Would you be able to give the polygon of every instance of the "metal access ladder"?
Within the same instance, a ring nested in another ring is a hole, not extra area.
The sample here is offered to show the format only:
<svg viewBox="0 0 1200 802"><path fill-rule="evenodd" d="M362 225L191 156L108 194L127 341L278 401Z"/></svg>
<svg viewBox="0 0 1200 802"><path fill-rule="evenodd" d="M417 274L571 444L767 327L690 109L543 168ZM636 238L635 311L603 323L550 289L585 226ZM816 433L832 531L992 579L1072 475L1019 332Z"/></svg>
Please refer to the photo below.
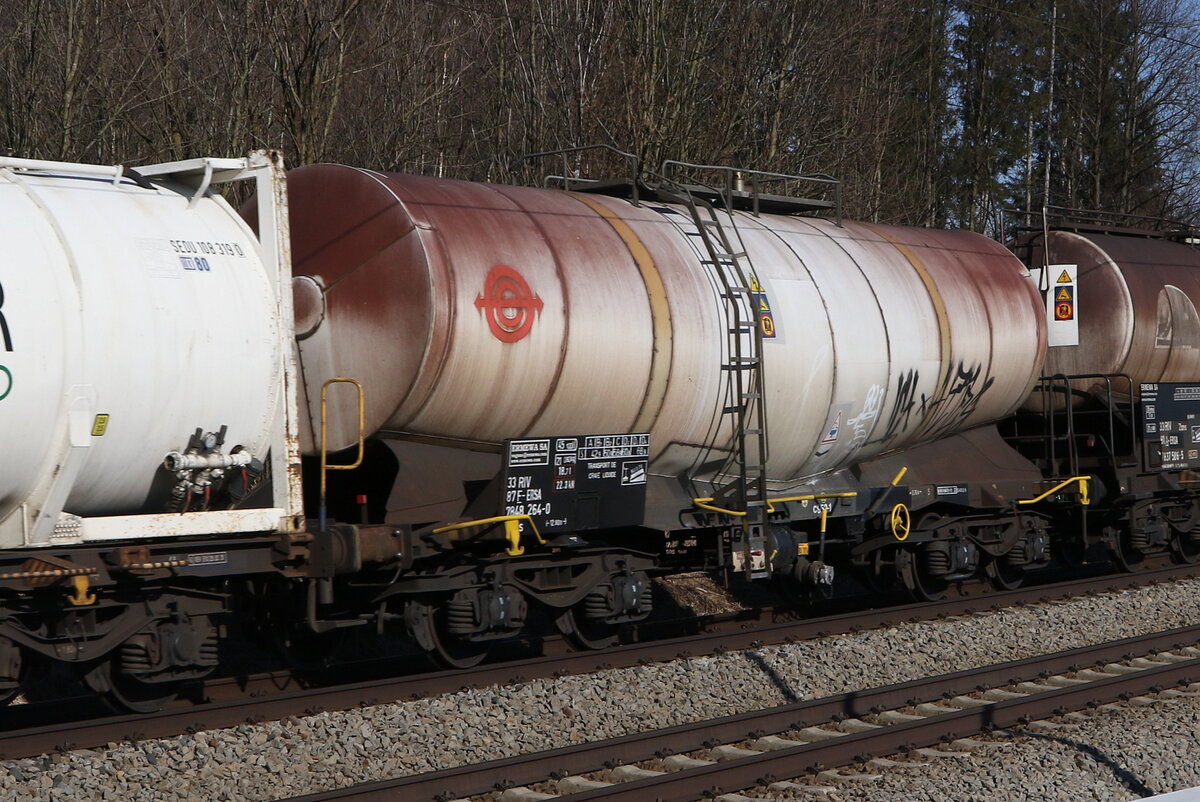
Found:
<svg viewBox="0 0 1200 802"><path fill-rule="evenodd" d="M730 421L734 439L729 472L736 478L703 503L707 508L730 514L741 523L731 531L731 553L741 553L741 566L751 580L770 576L765 528L767 501L766 466L768 457L763 373L762 338L757 307L759 290L749 257L743 246L731 208L725 203L720 209L707 199L697 196L688 185L665 179L656 189L662 199L674 201L688 210L713 272L719 280L726 316L728 345L726 362L721 366L728 376L725 406L721 410L722 418Z"/></svg>

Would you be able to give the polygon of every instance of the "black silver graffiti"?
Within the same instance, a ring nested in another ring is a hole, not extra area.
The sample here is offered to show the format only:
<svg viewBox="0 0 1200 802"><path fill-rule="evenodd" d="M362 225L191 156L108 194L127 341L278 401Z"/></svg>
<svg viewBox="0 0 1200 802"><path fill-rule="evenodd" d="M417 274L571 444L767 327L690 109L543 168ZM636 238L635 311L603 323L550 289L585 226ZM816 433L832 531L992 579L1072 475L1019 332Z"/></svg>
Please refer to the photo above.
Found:
<svg viewBox="0 0 1200 802"><path fill-rule="evenodd" d="M918 435L922 438L939 437L958 427L960 423L976 411L984 395L994 382L996 377L989 377L981 382L982 364L969 367L960 361L943 386L949 385L943 392L928 396L922 393L918 401L917 386L920 372L912 368L898 376L894 402L887 423L883 439L890 440L908 428L914 411L922 422Z"/></svg>
<svg viewBox="0 0 1200 802"><path fill-rule="evenodd" d="M4 301L4 292L2 284L0 284L0 335L3 339L5 351L9 352L13 351L11 337L8 325L2 309Z"/></svg>

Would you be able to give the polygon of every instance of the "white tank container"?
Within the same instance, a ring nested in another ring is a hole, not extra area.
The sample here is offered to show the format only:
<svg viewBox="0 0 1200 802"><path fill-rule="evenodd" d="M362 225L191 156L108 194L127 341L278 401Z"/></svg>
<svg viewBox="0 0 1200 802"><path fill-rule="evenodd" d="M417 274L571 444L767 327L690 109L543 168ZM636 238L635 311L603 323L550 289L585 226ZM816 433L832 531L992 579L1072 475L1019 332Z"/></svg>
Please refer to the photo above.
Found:
<svg viewBox="0 0 1200 802"><path fill-rule="evenodd" d="M168 452L183 450L196 427L210 432L228 426L225 452L238 443L264 459L271 429L278 426L281 382L280 327L274 292L254 235L219 196L194 196L159 184L146 188L127 178L116 178L119 168L0 161L0 227L5 245L0 261L0 316L0 546L38 544L79 538L61 530L60 513L97 517L162 510L145 508L152 481ZM126 528L126 538L147 534Z"/></svg>

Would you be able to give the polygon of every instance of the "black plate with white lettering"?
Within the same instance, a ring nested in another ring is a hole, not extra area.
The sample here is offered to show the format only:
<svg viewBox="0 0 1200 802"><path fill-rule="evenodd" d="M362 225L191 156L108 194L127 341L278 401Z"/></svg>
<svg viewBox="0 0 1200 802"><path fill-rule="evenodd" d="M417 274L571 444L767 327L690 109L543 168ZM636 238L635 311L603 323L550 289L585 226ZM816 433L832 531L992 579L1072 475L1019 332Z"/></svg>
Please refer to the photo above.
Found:
<svg viewBox="0 0 1200 802"><path fill-rule="evenodd" d="M542 533L555 533L638 525L643 522L649 446L649 434L632 434L560 436L541 438L510 439L505 441L505 465L500 506L502 515L529 515Z"/></svg>
<svg viewBox="0 0 1200 802"><path fill-rule="evenodd" d="M1141 387L1141 431L1145 469L1153 471L1200 470L1200 384L1166 383L1143 383Z"/></svg>

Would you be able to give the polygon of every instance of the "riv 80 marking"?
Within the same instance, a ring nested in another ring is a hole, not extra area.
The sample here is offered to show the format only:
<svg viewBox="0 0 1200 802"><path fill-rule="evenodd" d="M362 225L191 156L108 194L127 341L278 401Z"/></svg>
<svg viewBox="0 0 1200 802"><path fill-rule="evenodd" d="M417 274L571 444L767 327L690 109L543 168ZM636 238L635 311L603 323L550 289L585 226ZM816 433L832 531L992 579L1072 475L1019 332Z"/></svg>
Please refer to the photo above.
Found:
<svg viewBox="0 0 1200 802"><path fill-rule="evenodd" d="M2 284L0 284L0 337L2 337L5 352L13 352L11 336L7 321L2 308L4 301L4 292ZM0 371L3 375L0 379L0 401L10 394L13 384L12 374L6 365L0 364Z"/></svg>

